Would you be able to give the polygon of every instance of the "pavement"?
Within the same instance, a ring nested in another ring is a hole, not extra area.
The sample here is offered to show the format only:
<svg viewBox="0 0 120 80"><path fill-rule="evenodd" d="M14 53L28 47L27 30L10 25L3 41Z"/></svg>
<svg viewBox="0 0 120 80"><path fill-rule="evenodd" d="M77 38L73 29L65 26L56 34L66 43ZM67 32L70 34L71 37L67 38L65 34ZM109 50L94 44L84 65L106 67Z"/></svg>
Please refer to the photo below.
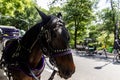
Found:
<svg viewBox="0 0 120 80"><path fill-rule="evenodd" d="M105 52L102 50L98 50L100 51L96 51L96 54L92 54L91 56L97 56L95 57L99 56L97 57L103 56L101 57L106 57L107 54L108 59L109 58L114 58L114 54L112 53L110 53L106 51L106 55L105 56ZM90 54L86 54L86 51L82 51L73 49L74 52L75 50L76 54L88 55Z"/></svg>
<svg viewBox="0 0 120 80"><path fill-rule="evenodd" d="M120 63L114 62L113 61L113 55L110 54L112 53L106 53L108 54L108 58L106 58L104 54L100 55L99 54L91 55L87 55L86 56L85 51L80 51L72 50L73 54L74 64L75 62L76 70L74 74L73 74L71 78L67 79L70 80L120 80L120 75L119 77L120 71L119 72L120 68ZM48 67L47 70L45 69L42 74L42 80L48 80L48 77L49 79L51 73ZM65 80L61 78L57 75L55 75L54 80Z"/></svg>
<svg viewBox="0 0 120 80"><path fill-rule="evenodd" d="M72 50L73 54L74 60L76 67L76 71L70 79L67 80L120 80L119 74L120 74L119 70L120 68L119 64L113 64L113 55L112 53L108 53L107 51L107 54L108 58L106 58L104 53L101 55L97 54L93 55L88 55L84 54L87 52L83 51L79 51L74 49ZM48 79L50 76L52 72L53 71L49 69L48 66L46 66L42 74L42 79L40 80L48 80ZM0 80L7 80L7 79L3 71L1 69L0 71ZM60 79L59 75L56 74L54 80L65 80L61 78ZM102 53L102 51L97 52L100 53Z"/></svg>

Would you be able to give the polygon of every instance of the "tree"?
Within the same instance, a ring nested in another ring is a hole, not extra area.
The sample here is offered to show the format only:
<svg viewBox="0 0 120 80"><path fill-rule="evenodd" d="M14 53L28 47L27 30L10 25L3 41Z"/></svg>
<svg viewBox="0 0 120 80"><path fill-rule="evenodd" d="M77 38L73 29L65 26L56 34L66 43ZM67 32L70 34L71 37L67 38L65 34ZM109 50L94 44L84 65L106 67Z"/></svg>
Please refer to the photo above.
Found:
<svg viewBox="0 0 120 80"><path fill-rule="evenodd" d="M35 8L36 2L35 4L34 0L31 1L27 0L0 0L0 17L1 15L0 24L3 25L11 25L16 27L20 29L24 29L27 30L28 28L36 23L37 20L38 22L38 18L40 18Z"/></svg>
<svg viewBox="0 0 120 80"><path fill-rule="evenodd" d="M114 39L118 38L119 34L118 36L118 33L115 33L118 31L118 27L116 26L118 15L117 17L118 14L116 13L120 10L117 9L117 2L118 4L117 0L108 0L110 1L110 5L112 5L108 8L103 9L101 12L98 12L99 18L100 20L101 18L101 26L97 26L99 27L98 30L102 35L101 35L102 37L105 33L106 35L106 36L104 40L102 41L106 42L104 44L110 45L109 44L113 44L112 45L109 46L112 46L113 45L114 42L113 43L113 39L110 38L113 38L113 37L110 36L113 34L114 34L114 38ZM99 23L98 25L100 25ZM110 43L108 44L107 43L108 43Z"/></svg>
<svg viewBox="0 0 120 80"><path fill-rule="evenodd" d="M65 15L65 20L68 21L66 22L72 26L68 26L73 30L74 28L74 46L76 49L77 40L78 36L82 38L83 38L84 34L85 36L86 25L88 25L91 21L93 19L92 12L92 8L93 2L90 1L92 0L83 0L85 1L79 0L68 0L66 4L63 9L64 9Z"/></svg>
<svg viewBox="0 0 120 80"><path fill-rule="evenodd" d="M55 15L60 12L63 13L64 13L62 9L58 6L57 7L53 6L52 5L49 9L48 15L49 14L53 13L51 14Z"/></svg>

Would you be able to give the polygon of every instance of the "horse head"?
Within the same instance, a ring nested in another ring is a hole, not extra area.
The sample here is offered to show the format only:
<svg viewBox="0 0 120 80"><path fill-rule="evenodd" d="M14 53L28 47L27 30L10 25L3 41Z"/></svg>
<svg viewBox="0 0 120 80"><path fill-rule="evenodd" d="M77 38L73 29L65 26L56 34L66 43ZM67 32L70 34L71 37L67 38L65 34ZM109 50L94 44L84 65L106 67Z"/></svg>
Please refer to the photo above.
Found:
<svg viewBox="0 0 120 80"><path fill-rule="evenodd" d="M42 42L45 46L43 46L43 51L45 55L49 56L50 61L52 65L56 66L58 69L59 74L61 77L66 79L72 76L72 75L75 71L75 66L73 60L71 49L69 47L70 36L68 31L65 26L65 23L63 22L61 13L57 13L59 14L56 16L51 15L47 15L39 10L37 8L37 10L42 18L42 21L43 23L47 21L47 22L44 26L43 28L44 32L44 34Z"/></svg>

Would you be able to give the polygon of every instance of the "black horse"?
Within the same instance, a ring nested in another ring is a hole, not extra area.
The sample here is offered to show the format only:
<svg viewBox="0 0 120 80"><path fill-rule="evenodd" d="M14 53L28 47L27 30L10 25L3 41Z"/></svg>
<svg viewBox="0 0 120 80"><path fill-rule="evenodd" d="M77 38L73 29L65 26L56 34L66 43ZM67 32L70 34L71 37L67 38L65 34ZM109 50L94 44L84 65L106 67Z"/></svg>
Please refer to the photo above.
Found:
<svg viewBox="0 0 120 80"><path fill-rule="evenodd" d="M36 8L42 18L42 22L38 23L28 30L25 35L21 38L20 39L16 39L10 40L8 46L7 44L5 48L3 51L2 60L7 68L9 74L10 72L13 79L14 80L38 80L40 77L40 75L43 70L45 65L44 62L44 55L48 56L52 65L57 67L58 68L58 72L61 77L66 79L71 77L72 75L75 71L75 66L73 60L72 53L71 55L71 50L69 47L69 43L70 37L68 31L65 27L65 24L62 19L62 15L60 13L56 16L51 15L47 15Z"/></svg>

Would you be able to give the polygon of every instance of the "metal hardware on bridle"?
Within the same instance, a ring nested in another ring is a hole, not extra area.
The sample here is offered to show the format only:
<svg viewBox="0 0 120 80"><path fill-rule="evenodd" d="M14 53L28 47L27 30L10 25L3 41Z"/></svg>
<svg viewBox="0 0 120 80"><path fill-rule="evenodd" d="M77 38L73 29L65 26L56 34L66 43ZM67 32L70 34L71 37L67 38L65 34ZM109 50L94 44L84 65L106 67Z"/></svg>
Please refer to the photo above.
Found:
<svg viewBox="0 0 120 80"><path fill-rule="evenodd" d="M53 66L57 66L55 61L54 58L57 57L66 55L71 54L71 50L69 49L64 49L66 50L62 49L61 50L57 50L55 54L52 54L52 52L50 58L50 62Z"/></svg>
<svg viewBox="0 0 120 80"><path fill-rule="evenodd" d="M44 28L42 26L40 30L40 31L37 37L39 39L43 36L44 32Z"/></svg>
<svg viewBox="0 0 120 80"><path fill-rule="evenodd" d="M44 52L47 52L47 49L44 47L42 48Z"/></svg>
<svg viewBox="0 0 120 80"><path fill-rule="evenodd" d="M55 53L64 52L70 50L70 48L65 48L67 49L60 49L54 50Z"/></svg>
<svg viewBox="0 0 120 80"><path fill-rule="evenodd" d="M54 57L62 56L66 55L71 54L71 50L70 49L66 49L63 51L60 50L61 52L58 51L57 53L52 55Z"/></svg>
<svg viewBox="0 0 120 80"><path fill-rule="evenodd" d="M45 36L47 40L47 42L50 42L51 40L51 35L49 31L50 30L45 30Z"/></svg>

